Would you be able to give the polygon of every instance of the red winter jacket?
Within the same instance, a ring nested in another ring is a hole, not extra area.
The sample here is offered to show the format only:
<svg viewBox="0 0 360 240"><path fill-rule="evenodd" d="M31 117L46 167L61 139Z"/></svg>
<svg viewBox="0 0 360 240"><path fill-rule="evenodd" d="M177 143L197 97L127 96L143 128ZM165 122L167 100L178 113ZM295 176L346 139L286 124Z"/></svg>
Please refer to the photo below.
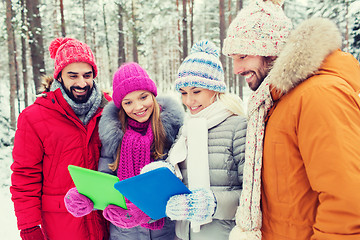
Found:
<svg viewBox="0 0 360 240"><path fill-rule="evenodd" d="M97 170L101 144L98 134L98 123L103 108L107 101L104 96L101 106L85 127L63 97L59 88L53 92L47 92L46 96L37 98L35 103L25 109L19 116L13 151L13 163L11 167L13 172L11 178L13 184L10 188L15 208L15 212L19 229L26 229L40 224L47 238L53 240L88 239L97 240L107 238L107 231L106 223L100 211L95 211L84 217L76 218L67 212L64 203L64 195L74 185L67 168L69 164Z"/></svg>

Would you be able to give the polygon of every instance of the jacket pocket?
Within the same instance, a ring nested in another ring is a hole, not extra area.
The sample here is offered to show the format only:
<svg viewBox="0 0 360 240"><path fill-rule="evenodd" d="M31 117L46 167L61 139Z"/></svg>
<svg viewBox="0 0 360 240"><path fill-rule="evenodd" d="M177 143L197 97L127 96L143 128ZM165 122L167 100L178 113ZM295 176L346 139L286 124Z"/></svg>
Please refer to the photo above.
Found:
<svg viewBox="0 0 360 240"><path fill-rule="evenodd" d="M289 151L285 145L287 144L282 143L276 143L275 141L274 146L274 162L275 174L274 178L276 179L276 186L278 201L282 203L288 203L290 198L289 185L289 176L290 172L289 163Z"/></svg>
<svg viewBox="0 0 360 240"><path fill-rule="evenodd" d="M64 195L42 195L42 211L47 212L67 212L64 201Z"/></svg>

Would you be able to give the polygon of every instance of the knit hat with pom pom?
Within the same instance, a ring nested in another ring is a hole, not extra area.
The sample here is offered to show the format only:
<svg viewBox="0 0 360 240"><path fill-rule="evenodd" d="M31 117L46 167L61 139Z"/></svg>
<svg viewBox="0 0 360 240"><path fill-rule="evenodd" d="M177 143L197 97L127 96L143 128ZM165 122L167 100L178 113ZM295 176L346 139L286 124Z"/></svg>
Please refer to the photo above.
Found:
<svg viewBox="0 0 360 240"><path fill-rule="evenodd" d="M83 43L76 39L70 38L56 38L51 42L49 47L50 57L55 60L54 65L54 73L53 75L56 80L63 68L64 68L69 64L76 62L84 62L89 64L93 67L94 71L94 78L96 77L98 72L97 67L93 53L87 44Z"/></svg>
<svg viewBox="0 0 360 240"><path fill-rule="evenodd" d="M222 50L224 55L240 54L245 55L272 56L278 56L283 47L292 28L291 20L286 16L282 9L282 7L284 0L253 0L250 4L241 10L229 26L227 36L224 42L224 46Z"/></svg>
<svg viewBox="0 0 360 240"><path fill-rule="evenodd" d="M192 48L189 56L187 56L180 66L178 70L178 77L175 83L175 88L178 92L180 88L189 86L205 88L211 90L218 92L225 92L226 86L224 80L224 72L221 63L219 59L219 53L218 49L215 44L211 42L206 40L202 40L194 44Z"/></svg>
<svg viewBox="0 0 360 240"><path fill-rule="evenodd" d="M157 96L157 88L155 83L149 76L145 70L138 63L132 62L128 62L130 63L125 63L119 67L119 69L115 73L113 77L113 96L112 94L113 101L116 107L120 109L123 98L129 93L140 90L145 90L150 92Z"/></svg>

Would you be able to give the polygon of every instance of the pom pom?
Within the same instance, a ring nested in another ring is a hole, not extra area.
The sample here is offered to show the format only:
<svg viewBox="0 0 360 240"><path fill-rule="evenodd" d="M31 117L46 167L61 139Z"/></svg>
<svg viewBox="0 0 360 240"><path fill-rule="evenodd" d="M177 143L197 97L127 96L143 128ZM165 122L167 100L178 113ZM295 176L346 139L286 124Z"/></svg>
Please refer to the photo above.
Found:
<svg viewBox="0 0 360 240"><path fill-rule="evenodd" d="M217 48L214 43L211 42L207 40L202 40L204 41L200 41L195 44L194 45L191 50L191 54L195 53L202 52L214 55L215 57L219 57L219 52Z"/></svg>
<svg viewBox="0 0 360 240"><path fill-rule="evenodd" d="M60 46L64 44L70 40L72 40L72 38L57 38L51 42L49 48L50 56L53 60L54 58L55 60L56 54Z"/></svg>

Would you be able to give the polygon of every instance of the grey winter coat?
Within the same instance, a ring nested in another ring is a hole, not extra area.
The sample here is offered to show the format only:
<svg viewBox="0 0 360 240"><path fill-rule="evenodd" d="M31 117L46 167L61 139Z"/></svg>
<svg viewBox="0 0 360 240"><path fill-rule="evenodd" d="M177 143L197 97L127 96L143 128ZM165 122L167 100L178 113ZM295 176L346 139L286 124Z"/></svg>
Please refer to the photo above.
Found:
<svg viewBox="0 0 360 240"><path fill-rule="evenodd" d="M119 110L112 101L104 108L99 125L99 135L102 143L101 158L100 156L98 171L104 172L109 174L116 175L117 171L111 171L108 166L108 164L113 163L116 157L117 148L121 141L124 135L124 133L121 128L121 124L118 117ZM164 152L167 153L173 143L180 128L183 123L184 110L180 104L170 97L156 97L157 101L161 107L161 111L160 118L166 133L167 140ZM152 239L161 240L175 239L175 223L166 217L164 227L160 230L150 230L141 226L129 229L122 229L110 223L110 240L121 239L154 240Z"/></svg>
<svg viewBox="0 0 360 240"><path fill-rule="evenodd" d="M239 202L242 186L243 165L245 161L245 147L247 122L245 117L237 116L233 115L208 131L208 141L210 185L217 201L216 209L211 223L203 225L198 233L184 231L182 236L186 235L184 239L198 240L202 239L211 240L217 240L228 239L230 231L235 225L235 215ZM187 186L187 174L186 161L179 163L180 170L183 176L183 181ZM183 231L185 224L189 225L189 222L186 221L181 223ZM187 225L184 229L189 229Z"/></svg>

